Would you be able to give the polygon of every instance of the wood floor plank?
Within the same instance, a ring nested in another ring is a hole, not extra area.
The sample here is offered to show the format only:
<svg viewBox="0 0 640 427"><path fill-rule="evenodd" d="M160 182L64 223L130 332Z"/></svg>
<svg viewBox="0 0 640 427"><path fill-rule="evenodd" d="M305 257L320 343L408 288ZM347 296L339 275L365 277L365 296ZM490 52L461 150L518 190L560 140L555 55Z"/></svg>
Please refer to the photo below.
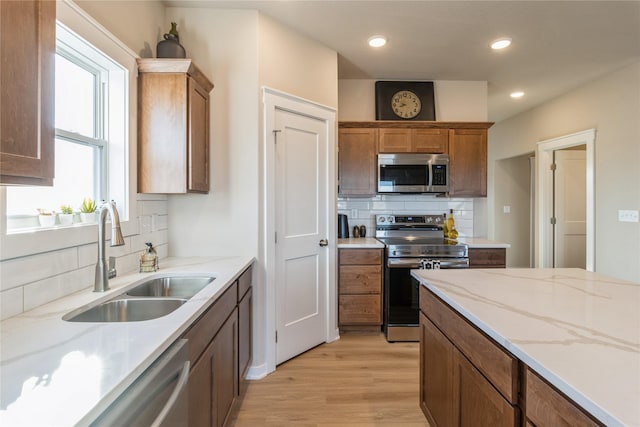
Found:
<svg viewBox="0 0 640 427"><path fill-rule="evenodd" d="M429 427L419 407L419 343L387 343L382 334L363 334L351 333L342 335L339 341L317 347L279 366L275 372L261 380L249 382L245 396L238 404L227 425L236 427L263 426L330 427L346 426L361 427L399 426L404 427Z"/></svg>

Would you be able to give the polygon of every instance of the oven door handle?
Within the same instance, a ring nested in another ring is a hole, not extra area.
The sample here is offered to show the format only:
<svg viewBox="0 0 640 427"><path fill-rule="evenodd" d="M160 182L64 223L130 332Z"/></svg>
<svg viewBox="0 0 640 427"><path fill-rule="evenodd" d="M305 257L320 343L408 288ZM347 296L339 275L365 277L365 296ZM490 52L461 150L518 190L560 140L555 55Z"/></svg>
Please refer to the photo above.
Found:
<svg viewBox="0 0 640 427"><path fill-rule="evenodd" d="M469 262L468 258L388 258L387 263L387 268L400 268L419 269L420 265L420 260L427 259L440 260L440 269L452 269L469 268Z"/></svg>
<svg viewBox="0 0 640 427"><path fill-rule="evenodd" d="M387 261L387 268L406 268L415 269L419 268L420 259L412 258L389 258Z"/></svg>

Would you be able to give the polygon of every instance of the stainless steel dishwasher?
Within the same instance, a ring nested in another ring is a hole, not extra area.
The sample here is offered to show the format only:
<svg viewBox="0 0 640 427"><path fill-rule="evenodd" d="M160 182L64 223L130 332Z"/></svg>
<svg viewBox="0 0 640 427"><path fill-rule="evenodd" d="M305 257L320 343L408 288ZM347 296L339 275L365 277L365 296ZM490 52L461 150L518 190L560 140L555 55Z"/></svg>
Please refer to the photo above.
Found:
<svg viewBox="0 0 640 427"><path fill-rule="evenodd" d="M189 364L187 346L187 340L182 339L177 341L168 349L130 386L119 396L117 400L102 413L99 418L92 423L92 427L122 426L135 427L188 427L188 405L187 384L189 373Z"/></svg>

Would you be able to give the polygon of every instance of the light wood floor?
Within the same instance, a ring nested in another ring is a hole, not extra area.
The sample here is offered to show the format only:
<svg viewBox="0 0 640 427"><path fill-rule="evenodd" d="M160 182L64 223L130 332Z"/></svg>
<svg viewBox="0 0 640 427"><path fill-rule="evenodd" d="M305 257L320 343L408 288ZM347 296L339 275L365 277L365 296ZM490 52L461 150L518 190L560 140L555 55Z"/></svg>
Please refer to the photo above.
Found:
<svg viewBox="0 0 640 427"><path fill-rule="evenodd" d="M429 426L419 407L419 343L387 343L383 336L378 334L342 334L340 340L317 347L277 367L276 371L262 380L250 381L245 396L227 424L234 427L257 426L335 427L342 426Z"/></svg>

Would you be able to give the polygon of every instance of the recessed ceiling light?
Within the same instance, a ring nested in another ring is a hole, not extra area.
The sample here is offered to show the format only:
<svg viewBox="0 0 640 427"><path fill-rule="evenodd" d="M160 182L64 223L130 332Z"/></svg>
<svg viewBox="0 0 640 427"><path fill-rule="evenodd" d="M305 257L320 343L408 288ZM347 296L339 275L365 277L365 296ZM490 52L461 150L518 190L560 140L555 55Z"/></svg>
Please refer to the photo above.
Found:
<svg viewBox="0 0 640 427"><path fill-rule="evenodd" d="M520 91L515 91L510 94L510 97L515 98L520 98L524 96L525 94L524 92Z"/></svg>
<svg viewBox="0 0 640 427"><path fill-rule="evenodd" d="M491 44L491 48L495 50L498 50L503 49L511 45L512 39L510 38L502 38L500 39L494 40Z"/></svg>
<svg viewBox="0 0 640 427"><path fill-rule="evenodd" d="M381 35L373 35L375 36L371 36L368 40L368 44L372 47L380 47L384 46L387 42L387 38Z"/></svg>

